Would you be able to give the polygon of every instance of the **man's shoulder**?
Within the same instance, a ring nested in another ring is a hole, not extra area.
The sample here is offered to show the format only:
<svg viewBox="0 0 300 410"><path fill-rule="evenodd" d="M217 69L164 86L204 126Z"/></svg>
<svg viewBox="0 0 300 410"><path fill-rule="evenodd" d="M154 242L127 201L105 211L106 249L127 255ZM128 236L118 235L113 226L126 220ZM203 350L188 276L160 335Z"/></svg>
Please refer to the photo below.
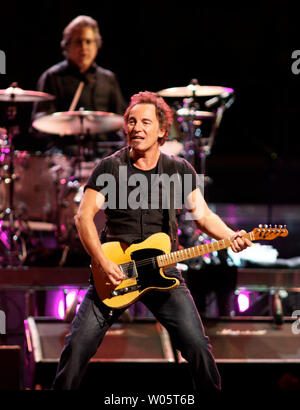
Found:
<svg viewBox="0 0 300 410"><path fill-rule="evenodd" d="M114 79L115 77L115 73L112 71L108 69L102 67L96 64L95 67L97 75L107 77L105 78Z"/></svg>
<svg viewBox="0 0 300 410"><path fill-rule="evenodd" d="M67 69L68 65L67 61L65 60L62 61L48 68L44 73L51 74L58 74L62 73Z"/></svg>
<svg viewBox="0 0 300 410"><path fill-rule="evenodd" d="M100 160L98 164L100 164L103 166L108 166L116 164L116 165L124 162L127 156L127 151L128 147L124 147L120 149L111 154L106 156L101 159Z"/></svg>
<svg viewBox="0 0 300 410"><path fill-rule="evenodd" d="M169 166L169 165L180 169L188 167L191 167L191 165L185 158L172 154L168 154L161 152L161 156L163 164L167 165L165 166Z"/></svg>

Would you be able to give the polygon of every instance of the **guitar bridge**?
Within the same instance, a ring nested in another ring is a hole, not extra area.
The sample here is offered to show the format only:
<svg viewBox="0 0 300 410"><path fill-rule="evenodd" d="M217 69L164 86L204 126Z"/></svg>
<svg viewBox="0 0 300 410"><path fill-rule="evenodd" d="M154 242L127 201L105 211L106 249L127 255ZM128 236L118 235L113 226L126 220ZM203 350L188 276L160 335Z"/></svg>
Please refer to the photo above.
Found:
<svg viewBox="0 0 300 410"><path fill-rule="evenodd" d="M128 279L137 277L138 275L136 267L135 261L132 261L127 263L119 265L119 267L121 271L123 274L124 279Z"/></svg>

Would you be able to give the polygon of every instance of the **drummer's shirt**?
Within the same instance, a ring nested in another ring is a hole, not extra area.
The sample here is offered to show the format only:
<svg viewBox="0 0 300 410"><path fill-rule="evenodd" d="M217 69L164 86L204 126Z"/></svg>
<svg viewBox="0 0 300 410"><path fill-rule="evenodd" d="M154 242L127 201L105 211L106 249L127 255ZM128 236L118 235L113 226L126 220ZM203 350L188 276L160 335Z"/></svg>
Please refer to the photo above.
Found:
<svg viewBox="0 0 300 410"><path fill-rule="evenodd" d="M39 113L48 114L55 112L61 112L68 111L72 101L80 83L84 81L84 86L75 110L77 110L81 107L85 110L114 112L114 113L122 115L126 109L126 105L117 79L115 74L109 70L103 68L94 63L91 66L85 73L81 73L77 66L66 60L65 60L46 70L40 77L36 88L40 91L52 94L56 97L54 101L47 101L36 103L34 105L32 116L33 121Z"/></svg>

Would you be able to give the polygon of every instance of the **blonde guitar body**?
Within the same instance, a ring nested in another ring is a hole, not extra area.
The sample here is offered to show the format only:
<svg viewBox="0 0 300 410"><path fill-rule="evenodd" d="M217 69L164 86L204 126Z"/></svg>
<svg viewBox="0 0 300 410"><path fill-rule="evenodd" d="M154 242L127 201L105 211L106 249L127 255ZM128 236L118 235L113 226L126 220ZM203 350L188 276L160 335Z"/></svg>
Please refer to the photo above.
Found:
<svg viewBox="0 0 300 410"><path fill-rule="evenodd" d="M177 263L229 247L233 238L229 238L196 246L190 248L178 250L170 253L171 247L170 239L168 235L164 233L157 233L152 235L144 241L139 243L128 246L119 242L109 242L102 245L105 256L118 265L124 276L122 281L117 287L107 282L100 268L92 262L92 272L95 285L98 295L104 304L111 308L121 308L126 307L138 300L144 293L152 289L171 289L177 287L180 283L177 278L166 276L163 269L172 266L176 266ZM274 227L261 225L243 236L251 240L271 240L277 237L286 237L288 232L285 226Z"/></svg>
<svg viewBox="0 0 300 410"><path fill-rule="evenodd" d="M146 292L152 289L170 289L179 285L179 280L175 278L169 278L164 275L163 269L158 267L155 262L158 255L171 252L170 237L164 233L158 233L151 236L144 241L137 244L133 244L128 247L120 242L107 242L102 245L103 250L106 257L118 265L124 274L124 279L119 286L115 286L105 280L104 276L97 266L92 263L92 270L95 286L99 297L108 307L115 308L127 307L136 301Z"/></svg>

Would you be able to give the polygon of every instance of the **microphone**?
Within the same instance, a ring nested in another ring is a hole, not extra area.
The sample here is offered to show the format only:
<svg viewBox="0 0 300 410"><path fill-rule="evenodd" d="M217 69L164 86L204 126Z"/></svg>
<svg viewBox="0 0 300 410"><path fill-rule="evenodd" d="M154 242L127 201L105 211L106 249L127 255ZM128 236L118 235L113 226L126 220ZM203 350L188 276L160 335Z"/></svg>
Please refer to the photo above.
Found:
<svg viewBox="0 0 300 410"><path fill-rule="evenodd" d="M232 94L228 92L224 92L218 96L212 98L206 101L204 104L206 108L210 108L214 106L219 103L219 102L228 98L228 97Z"/></svg>

